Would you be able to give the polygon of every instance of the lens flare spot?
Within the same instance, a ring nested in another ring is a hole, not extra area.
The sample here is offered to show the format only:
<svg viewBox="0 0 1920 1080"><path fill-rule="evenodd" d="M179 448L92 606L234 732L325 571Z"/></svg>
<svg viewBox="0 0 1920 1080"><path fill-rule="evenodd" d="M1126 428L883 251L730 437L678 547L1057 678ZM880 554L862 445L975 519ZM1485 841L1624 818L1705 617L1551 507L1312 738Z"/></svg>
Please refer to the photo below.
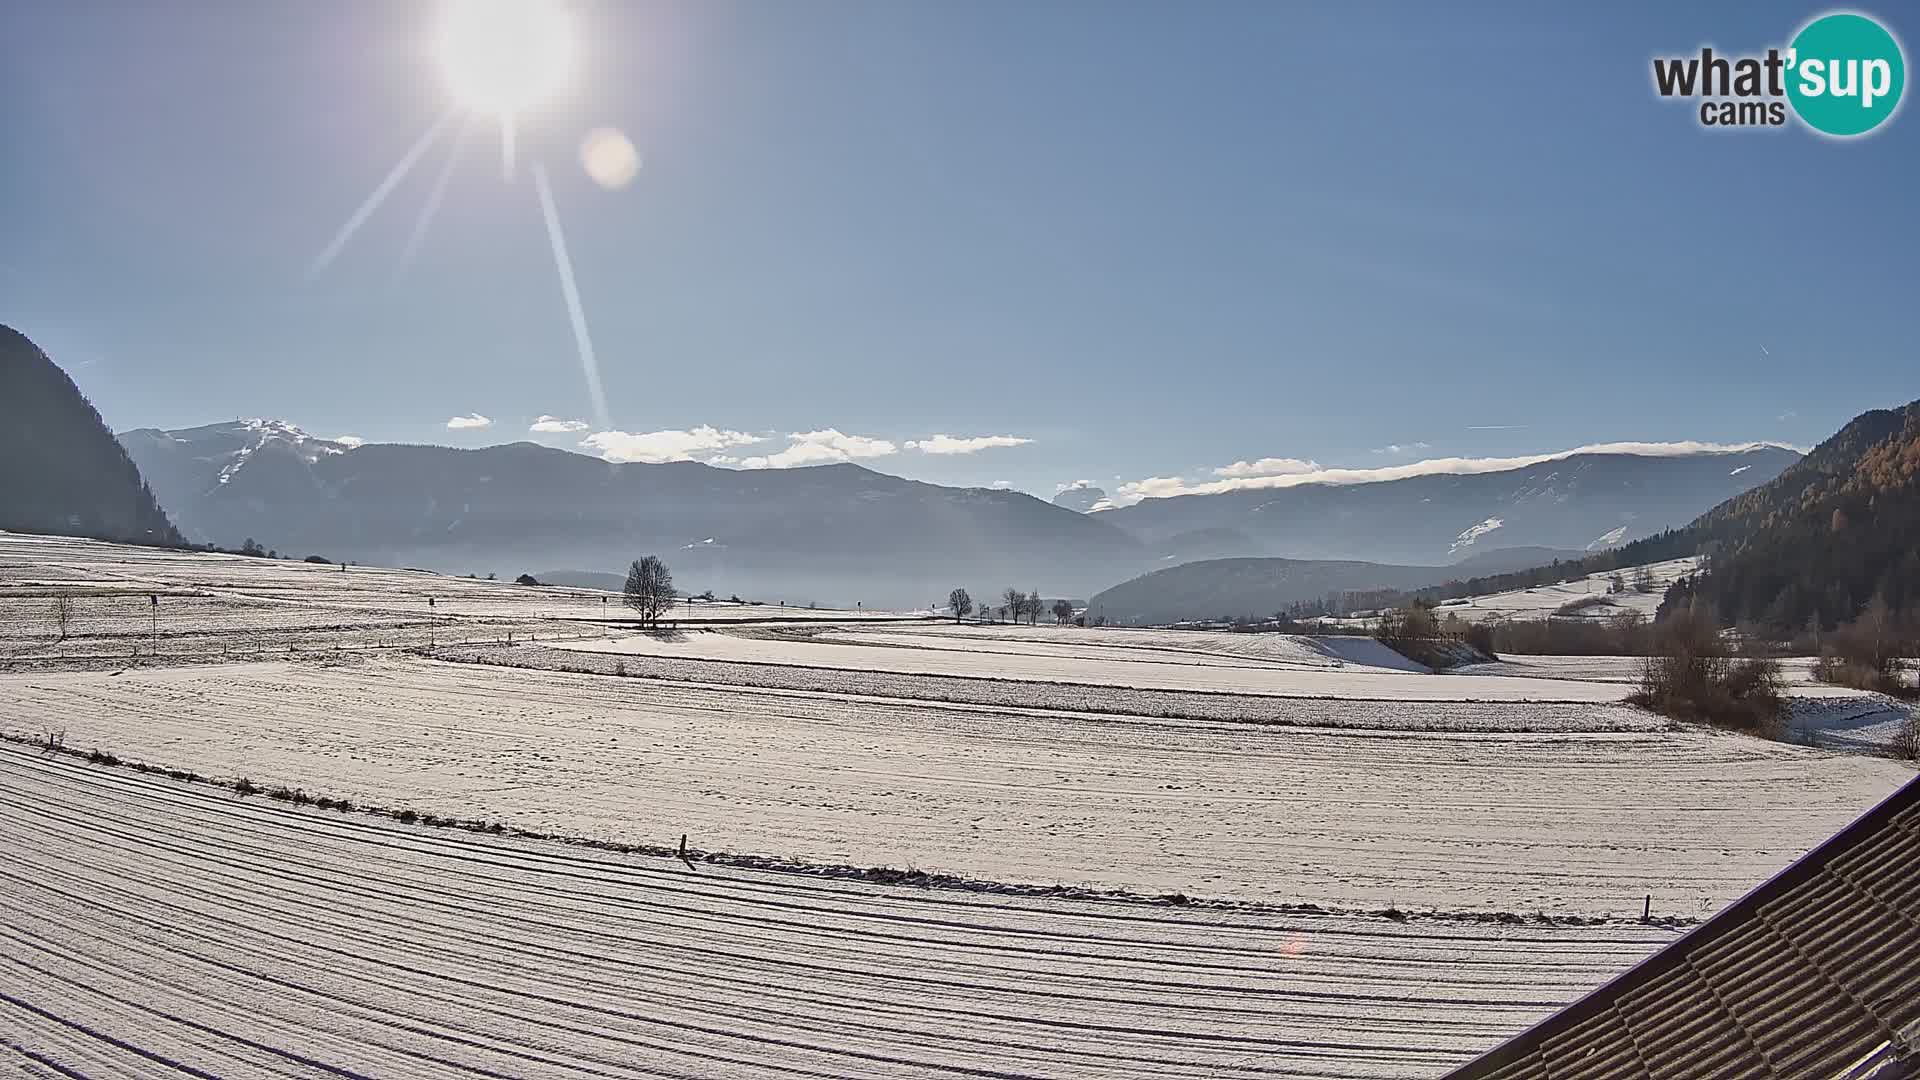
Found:
<svg viewBox="0 0 1920 1080"><path fill-rule="evenodd" d="M620 131L609 128L596 128L583 139L580 151L581 162L588 175L603 188L611 190L625 187L636 177L641 165L640 156L631 141Z"/></svg>

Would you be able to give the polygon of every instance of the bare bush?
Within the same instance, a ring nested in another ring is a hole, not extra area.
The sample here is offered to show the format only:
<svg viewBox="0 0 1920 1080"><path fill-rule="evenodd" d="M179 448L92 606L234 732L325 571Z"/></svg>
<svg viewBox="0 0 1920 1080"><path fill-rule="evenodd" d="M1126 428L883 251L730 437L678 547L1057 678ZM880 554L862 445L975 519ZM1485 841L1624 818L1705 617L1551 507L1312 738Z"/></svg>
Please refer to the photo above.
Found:
<svg viewBox="0 0 1920 1080"><path fill-rule="evenodd" d="M1913 646L1901 631L1895 615L1882 597L1876 596L1859 617L1825 637L1811 674L1819 681L1903 697L1920 696L1920 689L1908 684L1906 678L1907 663L1901 654Z"/></svg>
<svg viewBox="0 0 1920 1080"><path fill-rule="evenodd" d="M1787 731L1788 704L1779 662L1767 657L1732 658L1712 618L1689 605L1653 627L1653 652L1644 660L1639 688L1628 701L1678 720L1744 731L1772 739L1783 738Z"/></svg>
<svg viewBox="0 0 1920 1080"><path fill-rule="evenodd" d="M55 626L58 641L64 641L68 638L70 626L74 610L74 603L71 594L62 593L55 596L52 603L51 616Z"/></svg>
<svg viewBox="0 0 1920 1080"><path fill-rule="evenodd" d="M1561 616L1576 616L1592 608L1611 606L1611 601L1604 595L1593 595L1574 599L1558 606L1553 614Z"/></svg>
<svg viewBox="0 0 1920 1080"><path fill-rule="evenodd" d="M1895 757L1907 760L1920 760L1920 711L1909 711L1891 738L1888 751Z"/></svg>
<svg viewBox="0 0 1920 1080"><path fill-rule="evenodd" d="M1640 613L1628 611L1605 619L1564 619L1508 620L1493 626L1494 645L1503 654L1542 655L1595 655L1646 656L1653 651L1653 636L1650 626Z"/></svg>

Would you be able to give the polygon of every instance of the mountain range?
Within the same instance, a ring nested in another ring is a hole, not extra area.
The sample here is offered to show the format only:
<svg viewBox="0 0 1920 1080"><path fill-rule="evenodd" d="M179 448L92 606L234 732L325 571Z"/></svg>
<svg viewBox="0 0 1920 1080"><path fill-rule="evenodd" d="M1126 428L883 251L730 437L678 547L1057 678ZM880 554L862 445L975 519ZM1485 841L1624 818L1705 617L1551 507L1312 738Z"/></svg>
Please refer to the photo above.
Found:
<svg viewBox="0 0 1920 1080"><path fill-rule="evenodd" d="M6 438L0 527L76 533L142 542L238 545L247 537L290 554L506 576L549 567L609 573L647 552L666 556L683 588L788 602L913 607L935 604L954 586L993 596L1009 585L1085 597L1116 581L1195 561L1260 556L1350 564L1336 588L1371 588L1398 582L1400 569L1428 578L1498 571L1518 558L1612 545L1681 525L1716 503L1777 475L1798 456L1782 448L1677 455L1581 454L1495 473L1426 476L1352 485L1315 484L1147 500L1130 507L1095 509L1104 493L1083 482L1063 490L1058 506L1015 491L930 485L843 463L790 469L732 470L694 462L620 463L525 442L475 449L320 440L281 420L240 420L175 430L141 428L112 437L70 378L25 337L0 327L6 395L0 402L0 438ZM1539 549L1508 557L1500 549Z"/></svg>
<svg viewBox="0 0 1920 1080"><path fill-rule="evenodd" d="M618 463L524 442L478 449L386 444L352 446L313 437L284 422L247 420L172 431L141 429L122 433L121 440L191 538L235 545L243 536L297 554L506 576L553 566L609 572L648 552L666 558L681 588L805 602L921 607L941 600L953 585L997 591L1008 582L1090 589L1138 571L1149 559L1139 542L1108 523L1055 507L1023 493L987 488L950 488L894 477L847 463L778 470L732 470L694 462Z"/></svg>
<svg viewBox="0 0 1920 1080"><path fill-rule="evenodd" d="M1581 453L1502 471L1461 474L1439 473L1359 484L1314 483L1148 499L1130 506L1096 511L1089 516L1118 525L1151 547L1173 547L1189 557L1268 556L1427 565L1448 563L1485 549L1530 546L1591 551L1609 548L1686 523L1705 510L1771 479L1799 459L1799 453L1781 446L1759 445L1739 450L1665 455Z"/></svg>
<svg viewBox="0 0 1920 1080"><path fill-rule="evenodd" d="M245 537L296 554L510 576L523 570L612 572L640 554L661 553L683 587L797 602L921 607L935 603L955 584L995 596L1007 584L1080 597L1151 570L1209 559L1338 553L1349 567L1315 589L1423 585L1459 575L1508 569L1547 551L1551 557L1681 523L1727 494L1773 476L1796 455L1776 448L1684 456L1583 455L1500 473L1419 477L1360 485L1321 485L1153 500L1118 510L1080 513L1014 491L934 486L844 463L783 470L735 470L692 462L618 463L525 442L477 449L329 441L279 421L258 418L177 430L136 429L119 439L191 540L235 546ZM1377 574L1357 569L1368 561L1386 564ZM1502 557L1510 548L1533 548L1528 556Z"/></svg>

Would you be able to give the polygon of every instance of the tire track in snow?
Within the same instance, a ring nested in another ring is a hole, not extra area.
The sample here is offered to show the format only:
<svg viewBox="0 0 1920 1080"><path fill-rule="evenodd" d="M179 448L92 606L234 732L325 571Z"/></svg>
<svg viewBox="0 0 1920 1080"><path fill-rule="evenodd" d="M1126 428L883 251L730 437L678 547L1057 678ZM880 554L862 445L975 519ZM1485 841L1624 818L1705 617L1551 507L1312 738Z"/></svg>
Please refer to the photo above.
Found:
<svg viewBox="0 0 1920 1080"><path fill-rule="evenodd" d="M1116 906L983 895L960 897L733 870L669 871L658 860L418 828L241 799L215 790L48 757L0 747L0 988L0 1038L50 1075L153 1076L162 1058L217 1077L316 1076L991 1077L1394 1077L1432 1073L1464 1058L1653 948L1668 935L1633 927L1525 928L1508 935L1481 925L1389 925L1380 920L1151 912L1116 918ZM1559 942L1589 958L1581 971L1538 964L1526 952Z"/></svg>

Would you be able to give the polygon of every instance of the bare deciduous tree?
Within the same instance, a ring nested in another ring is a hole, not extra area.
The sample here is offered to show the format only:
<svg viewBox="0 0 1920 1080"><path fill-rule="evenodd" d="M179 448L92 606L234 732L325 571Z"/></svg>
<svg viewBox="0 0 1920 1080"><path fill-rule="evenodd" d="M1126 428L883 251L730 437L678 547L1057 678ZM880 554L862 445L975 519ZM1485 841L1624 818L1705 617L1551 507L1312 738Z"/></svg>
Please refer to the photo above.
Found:
<svg viewBox="0 0 1920 1080"><path fill-rule="evenodd" d="M52 617L56 627L58 640L65 641L69 635L69 626L73 613L74 606L71 595L63 593L54 598L52 606Z"/></svg>
<svg viewBox="0 0 1920 1080"><path fill-rule="evenodd" d="M968 592L963 588L957 588L951 591L949 598L949 606L953 613L957 623L964 619L967 615L971 614L974 608L973 602Z"/></svg>
<svg viewBox="0 0 1920 1080"><path fill-rule="evenodd" d="M1074 609L1072 603L1065 599L1060 599L1055 601L1051 609L1057 623L1065 624L1072 618Z"/></svg>
<svg viewBox="0 0 1920 1080"><path fill-rule="evenodd" d="M1043 608L1043 602L1036 588L1030 592L1025 600L1025 609L1029 619L1030 625L1037 625L1037 619Z"/></svg>
<svg viewBox="0 0 1920 1080"><path fill-rule="evenodd" d="M631 563L624 587L624 603L636 612L643 624L657 627L659 618L670 608L675 596L671 574L663 560L653 554Z"/></svg>
<svg viewBox="0 0 1920 1080"><path fill-rule="evenodd" d="M1025 607L1025 596L1018 588L1009 587L1004 590L1002 597L1003 601L1002 610L1003 617L1016 623L1024 613Z"/></svg>

